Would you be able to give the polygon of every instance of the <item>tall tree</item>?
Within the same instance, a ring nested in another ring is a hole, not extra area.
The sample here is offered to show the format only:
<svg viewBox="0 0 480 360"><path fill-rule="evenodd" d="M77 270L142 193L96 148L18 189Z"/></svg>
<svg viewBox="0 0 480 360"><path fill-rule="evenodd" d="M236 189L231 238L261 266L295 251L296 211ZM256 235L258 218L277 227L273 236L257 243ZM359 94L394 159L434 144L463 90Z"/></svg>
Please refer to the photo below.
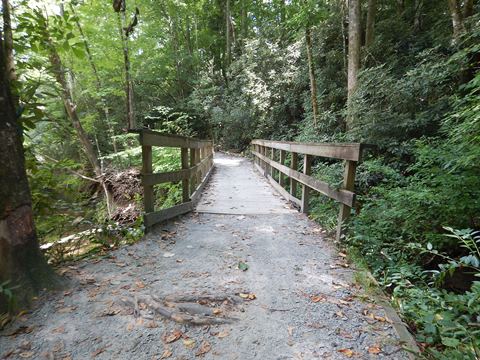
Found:
<svg viewBox="0 0 480 360"><path fill-rule="evenodd" d="M129 50L128 42L129 36L137 24L138 9L137 7L136 12L132 21L128 27L126 25L126 0L114 0L113 5L114 11L117 12L117 17L118 29L122 46L124 58L124 65L125 83L126 109L127 125L128 129L132 129L136 128L135 118L134 116L133 83L131 77Z"/></svg>
<svg viewBox="0 0 480 360"><path fill-rule="evenodd" d="M25 160L22 142L22 130L17 120L13 97L10 86L12 69L8 53L8 47L4 31L0 31L0 161L2 165L0 170L0 283L11 281L11 286L17 286L15 293L18 306L25 306L38 291L54 284L54 275L41 254L34 226L31 196L25 168ZM8 310L10 300L0 295L0 312ZM9 6L8 1L3 0L4 11Z"/></svg>
<svg viewBox="0 0 480 360"><path fill-rule="evenodd" d="M351 99L357 87L358 79L358 73L360 69L360 59L361 37L361 17L360 0L349 0L348 5L348 19L349 23L348 30L348 79L347 88L348 104L351 104ZM351 127L352 121L351 116L347 120L347 128Z"/></svg>
<svg viewBox="0 0 480 360"><path fill-rule="evenodd" d="M365 40L365 47L370 47L373 42L374 38L374 32L376 13L377 9L376 0L368 0L367 19L366 23Z"/></svg>
<svg viewBox="0 0 480 360"><path fill-rule="evenodd" d="M456 43L458 42L462 34L466 31L465 26L463 21L463 17L461 5L458 0L447 0L450 12L452 22L453 32L453 42Z"/></svg>

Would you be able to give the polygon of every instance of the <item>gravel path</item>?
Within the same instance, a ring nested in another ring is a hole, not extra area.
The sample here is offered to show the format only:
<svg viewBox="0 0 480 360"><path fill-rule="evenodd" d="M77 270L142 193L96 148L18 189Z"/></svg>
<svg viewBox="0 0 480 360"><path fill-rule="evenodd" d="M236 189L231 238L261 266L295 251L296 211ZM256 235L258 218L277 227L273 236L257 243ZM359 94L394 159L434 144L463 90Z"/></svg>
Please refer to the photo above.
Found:
<svg viewBox="0 0 480 360"><path fill-rule="evenodd" d="M22 358L41 359L197 359L345 359L349 358L374 359L406 359L392 327L381 308L371 302L359 286L353 282L353 272L329 240L323 238L323 230L305 216L298 213L277 196L262 177L253 171L252 164L241 158L216 155L217 168L196 212L160 226L138 243L112 252L106 258L83 261L58 269L70 281L67 289L40 297L32 312L23 316L0 334L0 356L12 359ZM183 309L183 320L188 313L202 319L232 319L230 323L216 325L179 323L153 312L153 307L142 299L148 295L157 298L163 309ZM183 303L185 296L191 297L189 303Z"/></svg>

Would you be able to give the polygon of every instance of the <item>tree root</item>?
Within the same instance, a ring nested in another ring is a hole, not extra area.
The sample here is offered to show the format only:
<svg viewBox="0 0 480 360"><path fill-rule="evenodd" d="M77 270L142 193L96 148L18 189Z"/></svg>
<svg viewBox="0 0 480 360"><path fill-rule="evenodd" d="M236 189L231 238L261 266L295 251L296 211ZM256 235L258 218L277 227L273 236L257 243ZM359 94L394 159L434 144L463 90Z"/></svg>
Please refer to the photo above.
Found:
<svg viewBox="0 0 480 360"><path fill-rule="evenodd" d="M194 303L194 301L199 301L204 297L199 297L195 298L191 297L184 297L183 299L193 300L189 307L184 304L176 304L172 301L168 301L169 307L163 305L161 300L153 296L147 296L149 295L139 297L134 300L125 298L121 300L126 304L133 307L134 309L138 307L138 303L143 303L151 310L167 319L174 321L181 324L188 324L201 326L206 325L213 325L230 324L239 319L212 316L213 312L210 308ZM186 303L186 301L178 301L181 303ZM208 297L211 302L212 297ZM195 312L200 312L200 314L195 314ZM170 296L168 299L173 300ZM222 301L226 301L225 297Z"/></svg>

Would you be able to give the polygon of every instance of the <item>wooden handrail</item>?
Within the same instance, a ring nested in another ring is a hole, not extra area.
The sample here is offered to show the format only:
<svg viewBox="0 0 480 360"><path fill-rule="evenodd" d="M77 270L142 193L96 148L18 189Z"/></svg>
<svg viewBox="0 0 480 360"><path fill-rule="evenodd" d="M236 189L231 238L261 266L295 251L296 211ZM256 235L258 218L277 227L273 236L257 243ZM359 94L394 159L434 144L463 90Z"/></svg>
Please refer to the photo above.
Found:
<svg viewBox="0 0 480 360"><path fill-rule="evenodd" d="M257 169L269 180L272 185L283 197L299 206L302 212L309 213L308 204L311 190L316 191L340 203L336 236L337 241L342 237L343 225L350 214L355 203L354 182L357 163L361 160L362 150L369 145L358 143L342 143L338 144L322 143L308 143L284 142L256 139L251 142L252 148L251 152L254 156L254 163ZM325 182L311 177L311 166L314 156L345 160L343 184L341 189L336 189ZM303 173L298 171L298 154L303 154ZM287 152L291 152L290 167L285 166ZM301 199L297 198L297 184L301 184L302 188ZM279 183L274 179L274 171L279 171ZM275 159L275 150L280 151L278 163ZM289 191L286 190L286 177L290 178L289 185Z"/></svg>
<svg viewBox="0 0 480 360"><path fill-rule="evenodd" d="M210 140L204 140L175 135L168 135L145 129L139 129L130 131L139 134L139 139L142 149L142 182L144 193L143 201L144 203L144 223L146 230L157 223L191 211L195 206L199 199L199 195L212 172L213 166L213 142ZM181 170L159 173L153 173L152 158L152 146L167 147L176 147L181 149ZM182 180L182 203L166 209L155 211L154 185L169 182L177 182Z"/></svg>

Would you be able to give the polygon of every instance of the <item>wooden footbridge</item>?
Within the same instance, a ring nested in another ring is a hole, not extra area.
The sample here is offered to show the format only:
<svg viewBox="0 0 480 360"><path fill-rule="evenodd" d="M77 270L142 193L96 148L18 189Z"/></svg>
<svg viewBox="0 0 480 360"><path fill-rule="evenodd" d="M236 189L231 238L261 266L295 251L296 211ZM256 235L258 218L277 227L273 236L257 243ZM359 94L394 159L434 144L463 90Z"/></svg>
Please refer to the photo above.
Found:
<svg viewBox="0 0 480 360"><path fill-rule="evenodd" d="M341 238L345 221L350 215L355 203L354 185L356 168L365 145L358 143L342 143L338 144L320 143L282 142L258 139L251 142L251 153L256 169L266 177L274 188L282 197L295 205L303 213L308 214L310 195L313 190L320 193L340 203L336 236L337 240ZM214 167L213 156L213 142L209 140L203 140L179 136L161 134L150 130L139 130L139 138L142 148L142 180L144 192L144 222L147 229L157 223L194 210L201 196L202 190L209 179ZM312 177L311 170L314 157L320 157L344 161L344 174L342 187L337 189L325 182ZM152 173L152 146L181 148L181 170L162 173ZM183 203L166 209L155 211L154 185L167 182L182 182ZM301 171L299 167L299 160L301 160Z"/></svg>

